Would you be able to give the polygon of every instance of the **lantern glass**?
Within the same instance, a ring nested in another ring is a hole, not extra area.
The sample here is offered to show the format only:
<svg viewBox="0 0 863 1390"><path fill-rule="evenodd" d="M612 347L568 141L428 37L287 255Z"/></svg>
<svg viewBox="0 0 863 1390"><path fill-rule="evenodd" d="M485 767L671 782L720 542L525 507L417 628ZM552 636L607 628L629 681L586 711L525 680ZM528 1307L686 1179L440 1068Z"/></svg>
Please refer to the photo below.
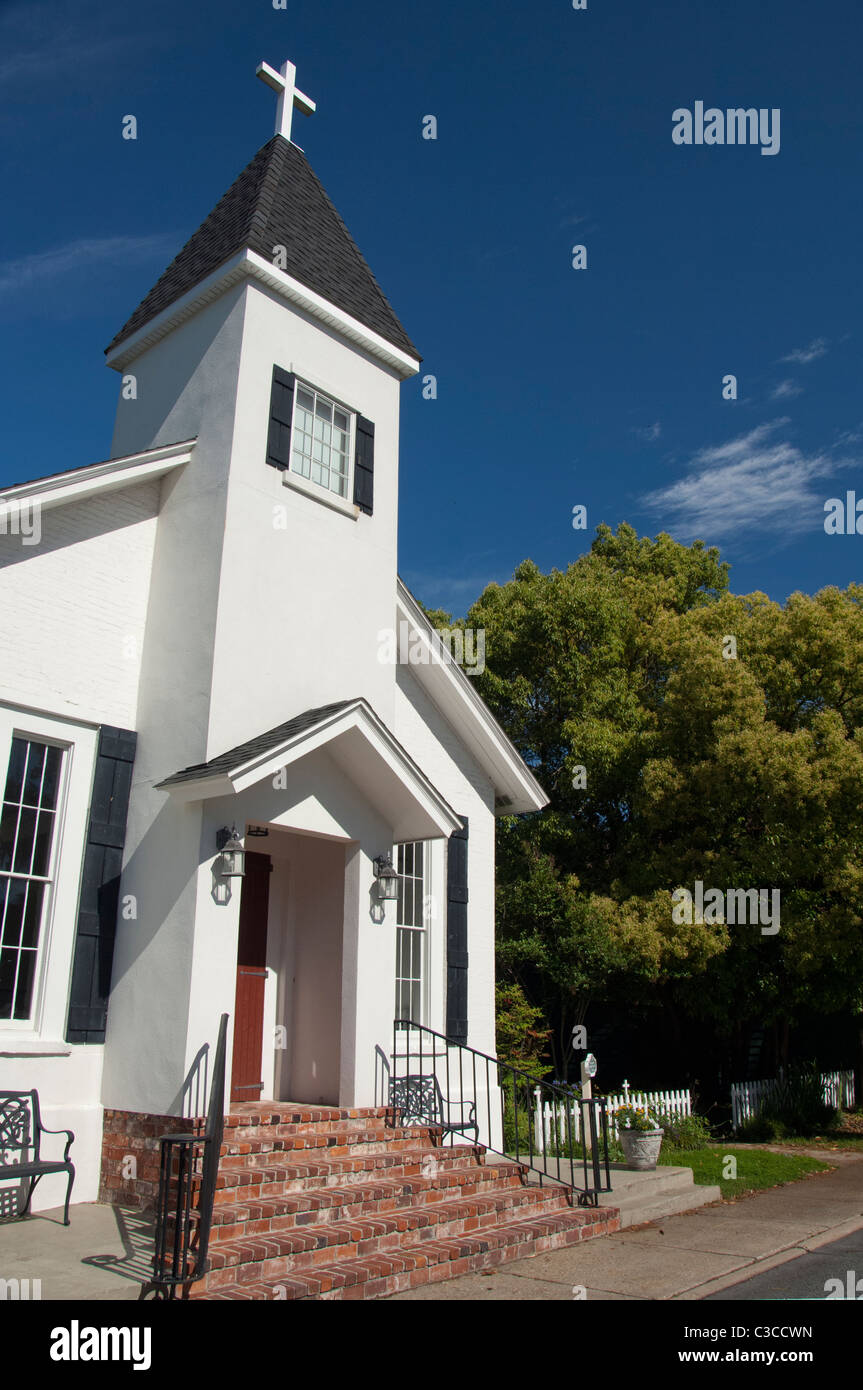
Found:
<svg viewBox="0 0 863 1390"><path fill-rule="evenodd" d="M235 826L231 832L222 832L223 843L221 850L221 859L220 872L222 877L231 878L243 877L245 873L245 851Z"/></svg>
<svg viewBox="0 0 863 1390"><path fill-rule="evenodd" d="M374 866L378 896L382 901L391 901L397 899L399 878L397 871L393 867L391 857L387 855L382 855L375 859Z"/></svg>
<svg viewBox="0 0 863 1390"><path fill-rule="evenodd" d="M398 893L398 876L394 874L392 877L386 875L381 877L378 881L380 897L384 900L396 900Z"/></svg>

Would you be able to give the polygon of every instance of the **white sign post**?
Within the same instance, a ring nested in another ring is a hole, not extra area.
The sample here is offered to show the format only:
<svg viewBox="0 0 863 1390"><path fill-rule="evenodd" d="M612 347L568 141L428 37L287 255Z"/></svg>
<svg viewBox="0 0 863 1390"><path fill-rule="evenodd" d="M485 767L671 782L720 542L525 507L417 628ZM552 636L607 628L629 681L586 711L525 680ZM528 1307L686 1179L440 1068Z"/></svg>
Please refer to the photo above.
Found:
<svg viewBox="0 0 863 1390"><path fill-rule="evenodd" d="M583 1101L592 1102L592 1078L596 1075L597 1069L596 1057L592 1054L587 1054L581 1064L581 1095ZM581 1123L585 1155L591 1151L590 1104L586 1107L582 1107Z"/></svg>

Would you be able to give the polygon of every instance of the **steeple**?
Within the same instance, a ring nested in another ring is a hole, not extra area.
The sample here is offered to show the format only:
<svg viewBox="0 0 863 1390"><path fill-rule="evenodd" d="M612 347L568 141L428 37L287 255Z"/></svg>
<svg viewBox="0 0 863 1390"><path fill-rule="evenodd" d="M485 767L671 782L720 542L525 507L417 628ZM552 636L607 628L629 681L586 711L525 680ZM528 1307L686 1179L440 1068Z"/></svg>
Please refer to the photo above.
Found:
<svg viewBox="0 0 863 1390"><path fill-rule="evenodd" d="M294 108L310 113L315 104L294 88L295 68L287 62L280 73L261 63L258 75L280 91L277 133L259 150L155 284L105 350L118 366L117 349L212 277L207 296L210 301L221 291L217 272L250 251L258 261L234 269L229 283L235 283L245 273L259 276L268 271L308 291L375 334L416 363L419 355L301 149L287 138Z"/></svg>

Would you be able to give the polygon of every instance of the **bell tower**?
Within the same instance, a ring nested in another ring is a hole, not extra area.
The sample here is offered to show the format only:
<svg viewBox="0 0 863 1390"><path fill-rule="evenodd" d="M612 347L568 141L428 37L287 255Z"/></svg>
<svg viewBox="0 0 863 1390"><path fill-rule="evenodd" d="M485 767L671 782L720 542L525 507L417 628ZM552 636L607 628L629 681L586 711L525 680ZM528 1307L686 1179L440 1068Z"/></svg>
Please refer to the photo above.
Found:
<svg viewBox="0 0 863 1390"><path fill-rule="evenodd" d="M316 104L296 87L296 66L286 61L279 72L262 62L257 75L278 94L275 133L253 158L142 301L107 349L107 363L135 386L120 393L113 448L115 456L178 440L196 439L193 459L164 489L157 544L160 553L148 631L154 674L172 657L178 683L171 697L191 700L197 711L199 747L178 752L177 765L213 756L294 714L341 698L366 697L385 721L391 720L395 671L382 662L380 632L395 626L399 385L419 370L420 357L304 154L291 138L295 112L311 115ZM165 695L148 683L145 651L141 701L156 708ZM292 675L286 689L286 654Z"/></svg>

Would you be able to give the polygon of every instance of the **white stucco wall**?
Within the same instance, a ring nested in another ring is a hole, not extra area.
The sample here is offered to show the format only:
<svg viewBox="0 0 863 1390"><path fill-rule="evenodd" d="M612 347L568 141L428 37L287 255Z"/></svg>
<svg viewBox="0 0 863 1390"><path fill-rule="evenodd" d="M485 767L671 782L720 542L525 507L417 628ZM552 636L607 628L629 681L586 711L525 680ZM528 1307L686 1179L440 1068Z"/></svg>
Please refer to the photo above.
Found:
<svg viewBox="0 0 863 1390"><path fill-rule="evenodd" d="M186 1076L202 825L201 806L179 806L154 785L176 770L206 758L213 651L243 318L242 290L236 288L140 356L128 369L137 379L137 400L119 400L114 439L116 455L196 436L193 460L163 481L135 722L138 744L129 812L121 893L135 897L138 917L118 923L107 1037L103 1096L106 1106L176 1114L182 1105L182 1083ZM215 1039L217 1014L196 1045Z"/></svg>
<svg viewBox="0 0 863 1390"><path fill-rule="evenodd" d="M281 913L271 922L275 932L284 940L285 956L281 972L277 1020L287 1028L289 1050L279 1079L283 1097L314 1103L338 1103L340 1087L340 1054L341 1050L345 843L304 836L285 836L286 854L275 864L290 877ZM274 842L284 837L270 835ZM265 1038L265 1060L269 1039Z"/></svg>
<svg viewBox="0 0 863 1390"><path fill-rule="evenodd" d="M399 384L393 373L300 312L291 310L254 283L245 290L245 313L214 659L208 756L213 756L301 712L341 698L366 697L386 723L392 723L393 673L377 660L379 630L393 622L397 524ZM266 454L273 365L289 370L375 423L374 514L348 516L284 484L282 472L266 464Z"/></svg>
<svg viewBox="0 0 863 1390"><path fill-rule="evenodd" d="M0 535L0 699L124 728L135 727L139 675L156 530L160 483L152 480L111 494L44 510L41 519L41 539L37 545L23 545L18 535Z"/></svg>

